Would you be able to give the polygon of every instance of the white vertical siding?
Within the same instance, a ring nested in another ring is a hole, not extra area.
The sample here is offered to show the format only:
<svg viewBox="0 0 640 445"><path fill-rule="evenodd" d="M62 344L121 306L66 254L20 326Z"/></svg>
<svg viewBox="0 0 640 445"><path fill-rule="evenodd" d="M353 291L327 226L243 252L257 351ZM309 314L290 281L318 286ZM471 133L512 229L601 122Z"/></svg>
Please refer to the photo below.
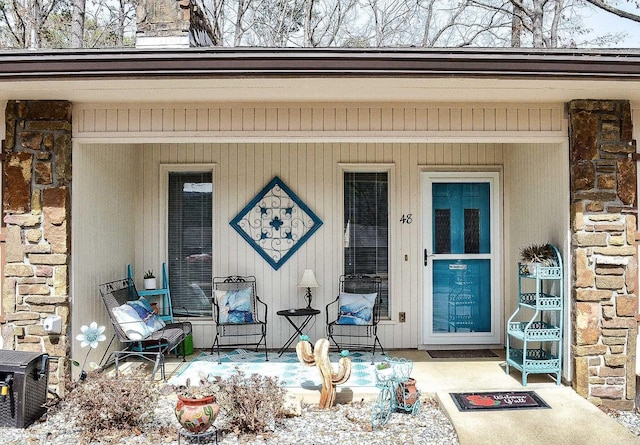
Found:
<svg viewBox="0 0 640 445"><path fill-rule="evenodd" d="M570 260L567 256L567 247L569 243L569 159L566 144L523 144L505 146L505 203L504 208L505 230L505 254L504 258L505 270L505 313L507 317L514 311L517 305L517 266L520 250L523 246L533 243L551 242L559 248L565 264L565 274ZM567 335L564 342L568 344Z"/></svg>
<svg viewBox="0 0 640 445"><path fill-rule="evenodd" d="M74 170L72 197L72 253L74 257L71 273L72 285L72 303L77 310L72 311L73 340L80 327L94 321L107 327L107 334L112 336L111 326L98 291L98 284L125 277L126 265L133 262L141 245L139 236L143 211L140 206L142 201L140 168L141 147L118 145L85 145L81 147L75 146L73 154ZM93 352L90 360L98 362L106 346L106 342ZM72 358L81 360L79 344L74 339L72 347Z"/></svg>
<svg viewBox="0 0 640 445"><path fill-rule="evenodd" d="M377 137L394 134L398 137L417 137L426 132L466 134L493 132L537 133L539 137L556 137L562 130L562 106L558 104L508 105L461 104L456 106L440 105L413 107L384 105L350 106L339 107L316 105L303 106L286 104L266 108L240 105L230 105L221 108L189 105L168 105L151 108L128 105L83 104L76 107L73 132L76 139L88 139L106 136L111 138L134 134L139 138L159 136L172 137L206 138L210 132L228 138L241 134L245 137L270 138L303 134L323 138L356 138L360 136Z"/></svg>
<svg viewBox="0 0 640 445"><path fill-rule="evenodd" d="M505 197L505 313L513 310L513 270L519 247L529 242L549 239L560 246L564 245L568 225L567 204L568 170L566 152L556 144L505 145L499 144L302 143L230 144L145 144L138 146L110 145L85 145L74 153L75 170L73 203L74 217L74 278L75 301L97 301L96 284L124 275L125 264L132 262L139 282L143 269L158 269L166 257L165 236L160 219L164 196L160 196L160 164L192 163L215 164L214 275L242 274L257 276L260 294L269 305L269 346L278 347L290 334L290 327L275 315L276 310L303 305L303 289L296 288L302 269L313 267L322 287L314 291L314 307L322 308L335 297L342 263L341 206L339 164L393 164L390 219L391 239L391 322L385 322L379 330L386 348L417 347L421 308L420 205L419 170L426 166L456 167L461 166L504 165ZM277 174L323 221L323 227L276 272L230 227L229 222L264 185ZM212 327L208 321L195 327L196 347L209 347L212 341ZM106 322L99 310L75 311L74 327L90 318ZM324 316L322 312L309 334L315 338L324 335ZM400 224L401 214L413 214L413 224ZM396 324L399 311L407 313L407 323Z"/></svg>
<svg viewBox="0 0 640 445"><path fill-rule="evenodd" d="M384 324L380 329L384 346L388 348L416 347L421 299L418 274L422 272L418 241L420 232L419 207L419 168L426 165L501 165L504 150L500 144L420 144L378 143L363 144L342 143L234 144L145 144L137 150L142 154L140 189L145 198L142 203L143 215L136 231L139 240L135 255L135 268L139 275L144 268L159 268L165 257L165 234L160 230L161 207L159 163L215 163L215 204L214 275L256 275L261 296L269 305L269 346L278 347L291 333L290 327L275 314L276 310L303 305L303 290L296 287L303 269L309 267L314 269L321 285L314 293L314 306L321 309L337 295L337 285L342 263L341 208L339 164L393 164L390 221L392 251L390 268L392 321ZM229 222L276 174L324 221L321 229L276 272L230 227ZM208 347L212 342L211 323L207 322L194 328L197 347ZM324 336L324 311L309 332L313 338ZM401 214L413 214L413 224L400 224ZM399 311L407 312L407 322L401 325L396 323Z"/></svg>

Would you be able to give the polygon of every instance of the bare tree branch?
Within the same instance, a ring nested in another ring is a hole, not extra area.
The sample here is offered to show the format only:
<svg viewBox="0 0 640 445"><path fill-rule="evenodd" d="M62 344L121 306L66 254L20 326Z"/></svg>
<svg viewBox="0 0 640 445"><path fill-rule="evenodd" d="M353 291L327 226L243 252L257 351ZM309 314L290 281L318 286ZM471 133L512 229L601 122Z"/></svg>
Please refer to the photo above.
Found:
<svg viewBox="0 0 640 445"><path fill-rule="evenodd" d="M636 22L640 22L640 15L633 14L618 8L616 8L608 4L601 0L584 0L589 3L601 9L623 18L631 20Z"/></svg>

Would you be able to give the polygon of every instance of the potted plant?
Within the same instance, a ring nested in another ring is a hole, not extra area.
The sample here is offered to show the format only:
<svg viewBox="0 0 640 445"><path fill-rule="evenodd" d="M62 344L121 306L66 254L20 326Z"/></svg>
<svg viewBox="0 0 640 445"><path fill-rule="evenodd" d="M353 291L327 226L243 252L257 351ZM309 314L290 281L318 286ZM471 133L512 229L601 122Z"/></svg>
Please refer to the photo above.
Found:
<svg viewBox="0 0 640 445"><path fill-rule="evenodd" d="M520 253L521 263L526 264L526 269L525 273L534 274L536 273L537 265L539 264L546 267L555 266L555 254L553 248L548 243L542 244L537 244L533 243L521 249Z"/></svg>
<svg viewBox="0 0 640 445"><path fill-rule="evenodd" d="M218 385L212 383L205 377L201 376L199 385L195 386L191 386L190 379L186 380L185 385L179 385L174 387L178 400L175 409L175 414L177 419L181 426L190 432L198 434L206 431L212 424L216 418L219 412L219 406L216 402L215 392L219 390Z"/></svg>
<svg viewBox="0 0 640 445"><path fill-rule="evenodd" d="M146 290L151 290L156 289L156 278L152 269L149 269L144 275L144 286Z"/></svg>

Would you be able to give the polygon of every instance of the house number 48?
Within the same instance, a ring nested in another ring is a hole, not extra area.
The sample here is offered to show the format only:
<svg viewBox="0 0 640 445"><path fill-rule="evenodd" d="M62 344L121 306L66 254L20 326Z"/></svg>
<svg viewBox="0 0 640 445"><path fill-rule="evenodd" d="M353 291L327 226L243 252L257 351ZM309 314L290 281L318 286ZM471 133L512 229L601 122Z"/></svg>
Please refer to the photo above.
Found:
<svg viewBox="0 0 640 445"><path fill-rule="evenodd" d="M400 220L401 223L404 224L411 224L413 221L413 214L403 214Z"/></svg>

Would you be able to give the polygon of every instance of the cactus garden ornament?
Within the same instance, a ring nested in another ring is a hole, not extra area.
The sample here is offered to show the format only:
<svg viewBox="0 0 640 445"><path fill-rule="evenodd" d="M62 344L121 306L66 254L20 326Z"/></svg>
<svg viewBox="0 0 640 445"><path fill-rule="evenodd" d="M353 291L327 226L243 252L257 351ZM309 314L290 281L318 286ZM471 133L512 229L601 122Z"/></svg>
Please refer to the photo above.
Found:
<svg viewBox="0 0 640 445"><path fill-rule="evenodd" d="M300 341L296 346L296 350L299 361L308 366L317 366L321 376L322 386L319 408L323 409L327 409L332 407L335 401L336 395L336 386L346 382L350 377L352 368L352 364L351 360L348 356L348 351L342 351L336 372L329 359L329 341L324 338L318 339L313 349L307 336L302 336Z"/></svg>

